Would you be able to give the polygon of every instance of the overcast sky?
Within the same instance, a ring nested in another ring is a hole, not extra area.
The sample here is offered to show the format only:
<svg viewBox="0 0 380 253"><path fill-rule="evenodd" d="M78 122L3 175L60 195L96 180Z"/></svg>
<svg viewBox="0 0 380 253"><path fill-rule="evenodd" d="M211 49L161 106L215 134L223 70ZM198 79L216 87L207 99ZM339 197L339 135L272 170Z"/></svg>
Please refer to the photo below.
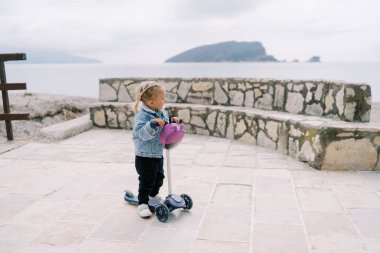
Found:
<svg viewBox="0 0 380 253"><path fill-rule="evenodd" d="M0 0L0 52L22 48L60 50L83 56L100 59L106 63L159 63L176 54L197 46L232 40L241 41L261 41L268 53L280 60L285 59L289 61L294 59L305 60L314 55L319 55L323 61L380 61L380 0L198 0Z"/></svg>

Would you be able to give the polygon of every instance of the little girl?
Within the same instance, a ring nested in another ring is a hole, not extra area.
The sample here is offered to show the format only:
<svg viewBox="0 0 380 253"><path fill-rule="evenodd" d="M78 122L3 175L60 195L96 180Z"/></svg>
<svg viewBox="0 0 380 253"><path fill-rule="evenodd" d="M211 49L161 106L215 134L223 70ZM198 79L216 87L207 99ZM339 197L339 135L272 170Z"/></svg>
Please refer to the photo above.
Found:
<svg viewBox="0 0 380 253"><path fill-rule="evenodd" d="M142 82L138 90L134 109L136 113L133 131L133 139L135 147L135 166L139 176L138 205L138 212L141 217L148 217L152 215L148 205L149 197L160 198L157 196L165 178L163 168L163 147L159 141L162 128L169 119L167 114L164 110L165 98L165 89L154 81ZM174 119L178 122L178 117ZM141 102L140 111L139 104Z"/></svg>

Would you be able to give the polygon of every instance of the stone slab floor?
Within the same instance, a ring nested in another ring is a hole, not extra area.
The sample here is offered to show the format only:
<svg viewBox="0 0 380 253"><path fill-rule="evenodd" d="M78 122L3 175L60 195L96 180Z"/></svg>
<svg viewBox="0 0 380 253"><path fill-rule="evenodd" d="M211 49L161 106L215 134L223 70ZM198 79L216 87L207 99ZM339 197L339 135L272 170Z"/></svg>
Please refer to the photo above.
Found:
<svg viewBox="0 0 380 253"><path fill-rule="evenodd" d="M187 193L193 198L194 206L190 211L177 210L172 213L167 223L161 223L154 217L143 219L139 217L135 206L123 202L123 193L125 189L137 191L137 178L134 166L134 151L130 131L94 129L58 143L23 143L19 145L2 143L0 158L0 252L54 253L147 252L241 253L246 252L262 253L266 252L313 253L380 253L380 172L346 172L318 171L287 156L260 147L220 138L191 135L187 135L182 143L171 152L173 185L176 193ZM166 182L161 195L167 194Z"/></svg>

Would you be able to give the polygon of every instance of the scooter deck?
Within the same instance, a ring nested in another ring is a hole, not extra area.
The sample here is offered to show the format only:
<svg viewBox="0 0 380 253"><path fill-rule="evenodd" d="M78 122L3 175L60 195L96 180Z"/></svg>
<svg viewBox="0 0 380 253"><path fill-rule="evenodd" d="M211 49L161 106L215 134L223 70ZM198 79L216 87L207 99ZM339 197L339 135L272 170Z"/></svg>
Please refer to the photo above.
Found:
<svg viewBox="0 0 380 253"><path fill-rule="evenodd" d="M124 196L124 200L129 203L131 204L138 205L138 200L137 196L134 196L133 193L129 192L126 192ZM156 208L158 206L162 204L159 200L151 198L148 203L148 206L152 208Z"/></svg>

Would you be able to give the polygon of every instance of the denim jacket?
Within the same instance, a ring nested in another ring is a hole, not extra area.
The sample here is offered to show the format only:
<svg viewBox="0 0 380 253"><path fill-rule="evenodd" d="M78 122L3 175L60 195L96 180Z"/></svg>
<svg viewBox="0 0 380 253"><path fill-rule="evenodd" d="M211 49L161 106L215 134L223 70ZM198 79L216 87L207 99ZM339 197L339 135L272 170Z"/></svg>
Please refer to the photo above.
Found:
<svg viewBox="0 0 380 253"><path fill-rule="evenodd" d="M164 110L156 111L151 110L150 108L143 104L135 116L135 119L133 131L133 139L135 147L135 154L138 156L146 157L161 158L163 154L163 146L160 142L160 134L163 128L156 125L152 120L156 118L160 118L165 121L169 121L168 115Z"/></svg>

